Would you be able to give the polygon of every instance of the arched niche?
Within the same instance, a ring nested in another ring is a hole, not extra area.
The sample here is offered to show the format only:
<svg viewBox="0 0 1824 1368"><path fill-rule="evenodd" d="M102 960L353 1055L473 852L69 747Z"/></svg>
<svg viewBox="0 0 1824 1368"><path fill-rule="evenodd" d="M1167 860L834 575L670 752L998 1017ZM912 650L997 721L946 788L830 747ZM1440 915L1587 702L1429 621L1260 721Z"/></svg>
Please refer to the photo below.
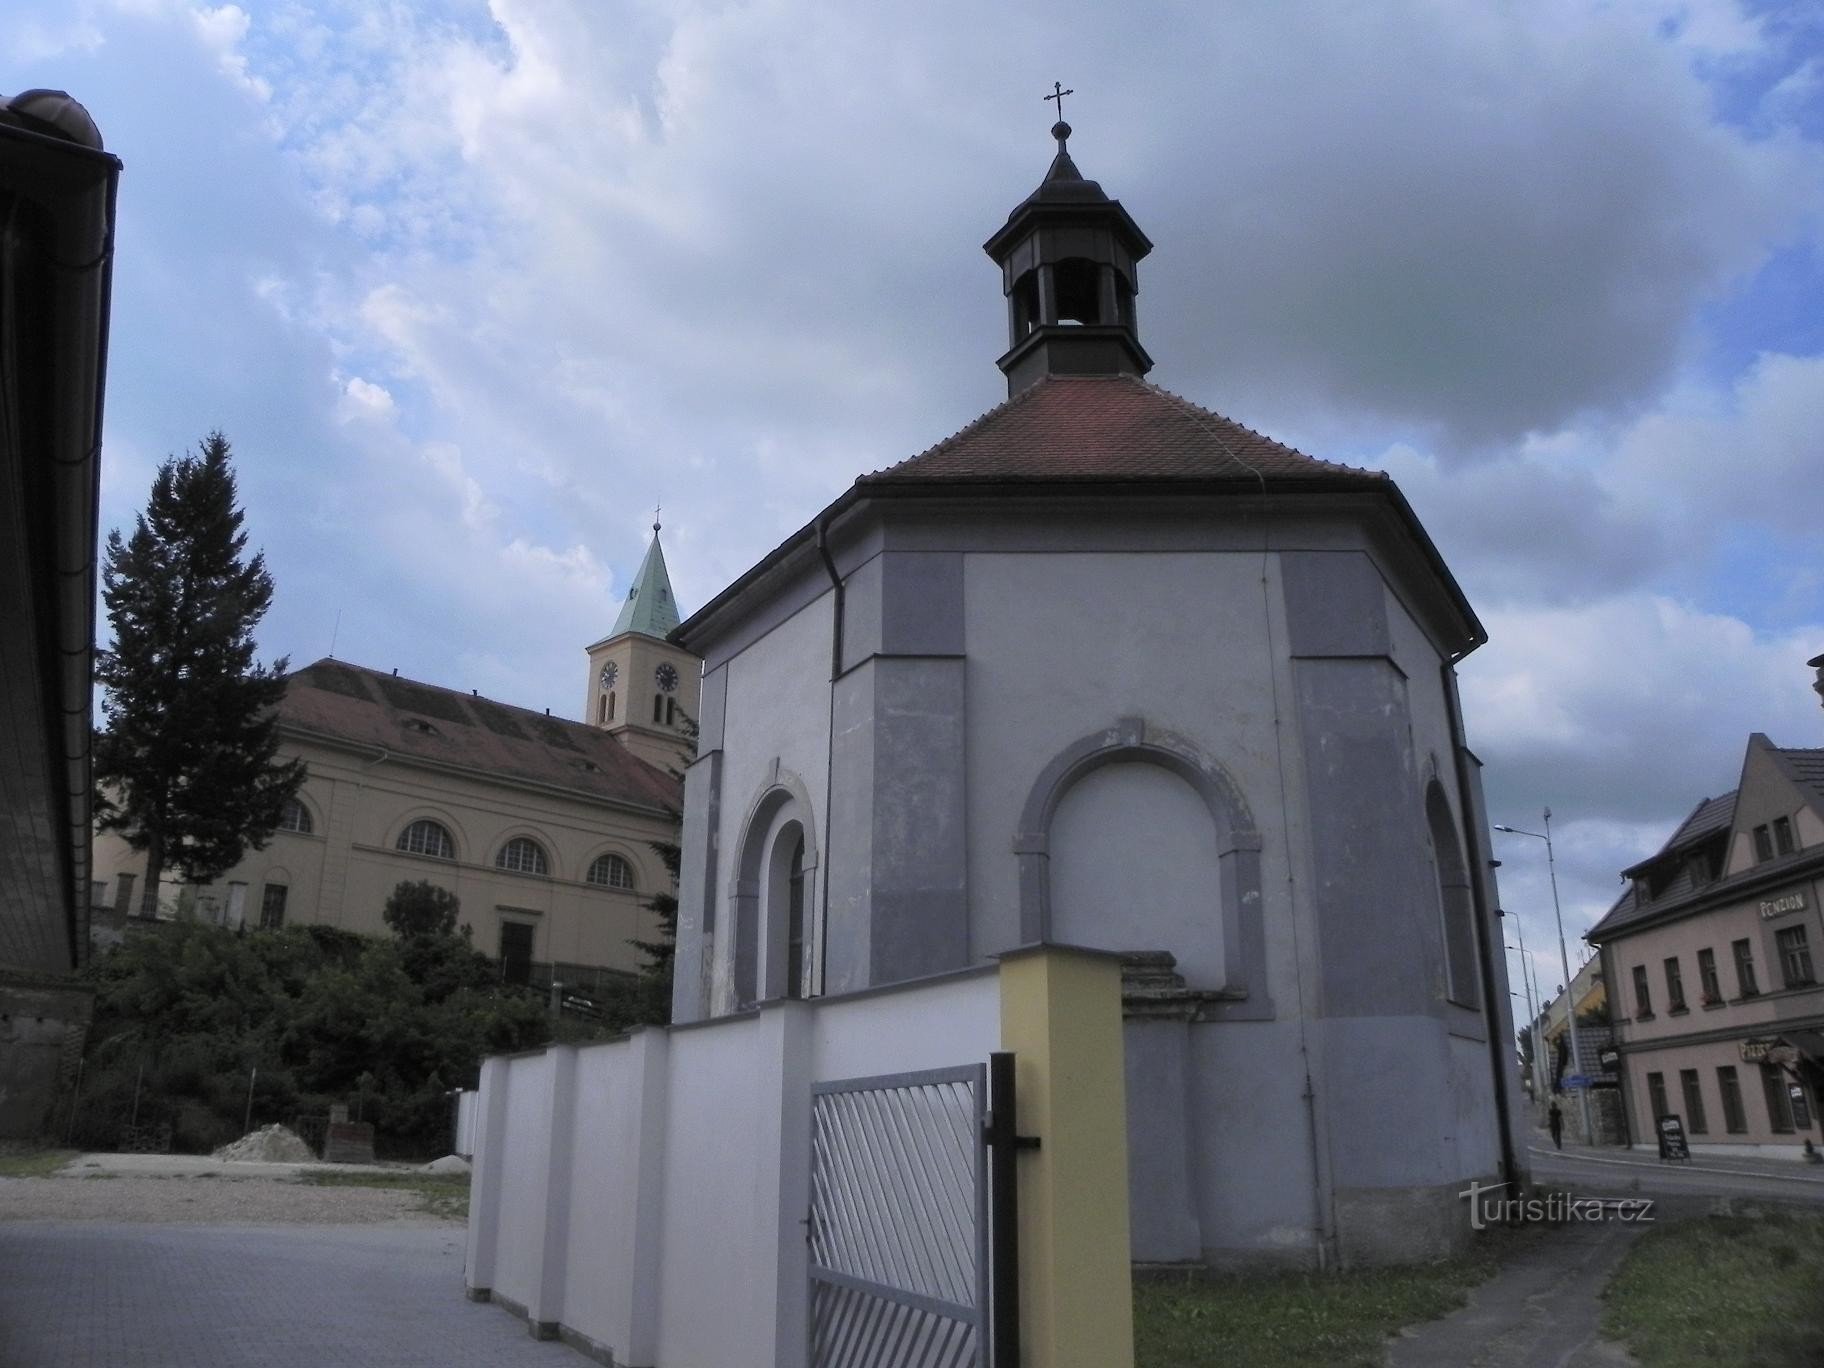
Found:
<svg viewBox="0 0 1824 1368"><path fill-rule="evenodd" d="M1451 1001L1471 1009L1480 1009L1481 997L1477 967L1477 951L1474 904L1471 893L1469 873L1451 809L1441 784L1434 777L1425 788L1426 818L1438 890L1441 937L1444 953L1446 993Z"/></svg>
<svg viewBox="0 0 1824 1368"><path fill-rule="evenodd" d="M1060 940L1054 915L1052 845L1054 819L1074 788L1088 777L1114 766L1153 766L1186 785L1209 819L1202 829L1217 876L1203 909L1210 935L1220 950L1206 961L1220 967L1222 982L1194 984L1225 999L1211 1004L1206 1016L1251 1019L1272 1015L1266 992L1260 863L1261 841L1252 813L1235 780L1222 765L1179 734L1148 726L1141 718L1125 718L1064 748L1045 766L1029 790L1014 847L1020 865L1021 937L1028 943ZM1138 944L1134 949L1170 948Z"/></svg>
<svg viewBox="0 0 1824 1368"><path fill-rule="evenodd" d="M729 900L731 1010L740 1010L769 999L815 992L816 944L820 937L813 912L816 859L815 829L808 790L797 776L781 769L752 804L743 825Z"/></svg>

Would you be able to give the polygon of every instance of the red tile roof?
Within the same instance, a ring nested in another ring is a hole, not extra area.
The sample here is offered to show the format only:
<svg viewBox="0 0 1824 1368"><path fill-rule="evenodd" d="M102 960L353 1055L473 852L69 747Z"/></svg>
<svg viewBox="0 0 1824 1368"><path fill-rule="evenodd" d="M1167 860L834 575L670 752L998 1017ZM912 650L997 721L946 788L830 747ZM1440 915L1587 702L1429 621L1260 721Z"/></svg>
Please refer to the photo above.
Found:
<svg viewBox="0 0 1824 1368"><path fill-rule="evenodd" d="M1030 482L1098 482L1316 480L1382 490L1392 483L1386 474L1315 459L1134 376L1051 377L1036 383L944 441L899 464L857 479L860 487L907 482L1021 483Z"/></svg>
<svg viewBox="0 0 1824 1368"><path fill-rule="evenodd" d="M680 807L680 781L632 754L603 729L327 658L291 673L280 711L281 724L385 752L402 760L418 759L560 787L603 801L676 812Z"/></svg>

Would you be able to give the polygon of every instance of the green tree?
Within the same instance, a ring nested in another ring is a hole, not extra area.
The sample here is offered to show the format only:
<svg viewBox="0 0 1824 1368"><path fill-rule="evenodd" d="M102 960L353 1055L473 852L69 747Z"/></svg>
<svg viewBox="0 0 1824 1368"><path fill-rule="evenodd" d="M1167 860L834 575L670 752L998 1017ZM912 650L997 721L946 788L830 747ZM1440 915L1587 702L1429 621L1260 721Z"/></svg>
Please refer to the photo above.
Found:
<svg viewBox="0 0 1824 1368"><path fill-rule="evenodd" d="M389 896L382 913L386 925L402 940L419 936L449 936L454 934L461 904L457 896L427 881L401 881Z"/></svg>
<svg viewBox="0 0 1824 1368"><path fill-rule="evenodd" d="M238 862L247 848L262 849L305 775L302 763L277 761L276 707L284 694L284 657L264 668L255 661L254 631L270 605L274 585L259 552L248 558L228 442L218 430L207 435L198 453L163 462L131 538L110 532L103 564L103 594L113 634L112 647L98 654L96 676L103 690L104 729L96 740L97 816L102 829L119 831L133 849L146 853L146 897L153 906L164 869L176 869L188 882L210 882Z"/></svg>

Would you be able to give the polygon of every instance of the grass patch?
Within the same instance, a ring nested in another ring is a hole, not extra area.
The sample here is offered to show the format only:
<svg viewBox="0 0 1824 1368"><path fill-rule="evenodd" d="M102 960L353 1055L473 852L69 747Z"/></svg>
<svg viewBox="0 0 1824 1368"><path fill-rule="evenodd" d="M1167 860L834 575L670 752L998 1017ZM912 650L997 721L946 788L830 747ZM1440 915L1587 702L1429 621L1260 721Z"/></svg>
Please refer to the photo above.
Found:
<svg viewBox="0 0 1824 1368"><path fill-rule="evenodd" d="M76 1156L77 1151L65 1149L50 1149L25 1146L0 1146L0 1178L31 1178L51 1176Z"/></svg>
<svg viewBox="0 0 1824 1368"><path fill-rule="evenodd" d="M470 1175L409 1172L392 1173L382 1172L319 1170L309 1170L299 1176L301 1182L323 1187L360 1187L411 1192L420 1196L420 1211L442 1218L460 1221L467 1221L470 1184Z"/></svg>
<svg viewBox="0 0 1824 1368"><path fill-rule="evenodd" d="M1655 1228L1635 1244L1605 1291L1604 1334L1625 1344L1645 1368L1808 1368L1824 1362L1824 1215L1770 1210L1762 1214L1715 1215Z"/></svg>
<svg viewBox="0 0 1824 1368"><path fill-rule="evenodd" d="M1135 1286L1136 1368L1231 1368L1238 1363L1261 1368L1376 1368L1384 1362L1388 1337L1404 1326L1441 1317L1465 1303L1467 1291L1496 1271L1493 1246L1486 1245L1461 1259L1424 1266L1331 1273L1233 1274L1181 1285L1141 1279Z"/></svg>

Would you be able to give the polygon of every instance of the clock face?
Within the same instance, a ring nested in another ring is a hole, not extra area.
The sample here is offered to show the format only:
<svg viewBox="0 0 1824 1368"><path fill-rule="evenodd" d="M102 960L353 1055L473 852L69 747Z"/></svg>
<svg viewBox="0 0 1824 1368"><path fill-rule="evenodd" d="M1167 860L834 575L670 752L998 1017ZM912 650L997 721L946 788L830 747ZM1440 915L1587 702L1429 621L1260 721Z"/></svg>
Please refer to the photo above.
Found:
<svg viewBox="0 0 1824 1368"><path fill-rule="evenodd" d="M655 681L659 689L666 693L671 693L676 689L679 683L679 674L675 667L668 662L659 664L655 672Z"/></svg>
<svg viewBox="0 0 1824 1368"><path fill-rule="evenodd" d="M600 682L603 689L612 689L615 685L618 675L618 666L611 661L604 664L600 673Z"/></svg>

